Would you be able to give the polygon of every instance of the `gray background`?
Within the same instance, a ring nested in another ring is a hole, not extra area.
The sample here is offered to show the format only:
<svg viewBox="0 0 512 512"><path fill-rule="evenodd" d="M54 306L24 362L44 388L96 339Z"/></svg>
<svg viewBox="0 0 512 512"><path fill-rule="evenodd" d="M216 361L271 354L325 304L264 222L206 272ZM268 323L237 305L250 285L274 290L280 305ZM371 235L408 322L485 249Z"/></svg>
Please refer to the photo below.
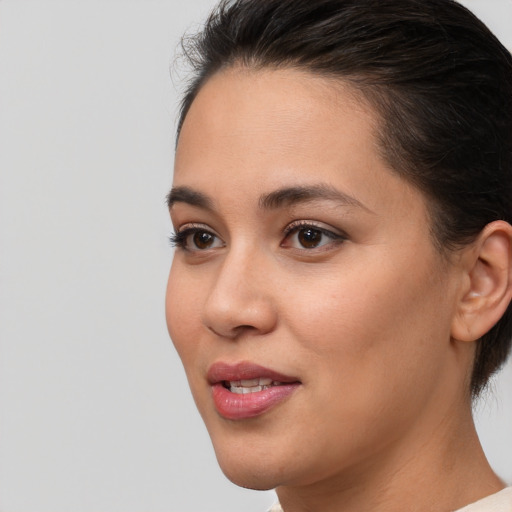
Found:
<svg viewBox="0 0 512 512"><path fill-rule="evenodd" d="M163 199L171 183L177 92L167 71L181 33L194 29L214 2L210 0L82 0L4 0L0 4L0 512L261 512L274 500L273 494L242 490L227 482L217 467L207 435L193 404L180 363L173 351L165 328L163 300L171 253L165 237L171 232ZM478 422L487 454L501 475L512 483L512 366L511 362L478 408ZM468 0L464 3L474 9L512 49L512 0Z"/></svg>

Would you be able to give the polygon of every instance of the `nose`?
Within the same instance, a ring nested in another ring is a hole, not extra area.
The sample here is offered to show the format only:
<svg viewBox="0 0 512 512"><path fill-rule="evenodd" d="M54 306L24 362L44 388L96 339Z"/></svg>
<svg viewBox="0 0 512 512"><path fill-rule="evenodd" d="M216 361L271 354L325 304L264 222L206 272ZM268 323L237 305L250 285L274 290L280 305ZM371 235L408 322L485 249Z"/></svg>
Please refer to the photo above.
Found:
<svg viewBox="0 0 512 512"><path fill-rule="evenodd" d="M237 338L244 334L256 335L269 333L275 328L277 321L277 313L272 289L275 284L269 278L268 266L264 262L262 257L258 258L254 253L250 254L239 251L229 253L225 258L213 279L210 291L205 301L202 314L202 322L211 331L219 336L231 339Z"/></svg>

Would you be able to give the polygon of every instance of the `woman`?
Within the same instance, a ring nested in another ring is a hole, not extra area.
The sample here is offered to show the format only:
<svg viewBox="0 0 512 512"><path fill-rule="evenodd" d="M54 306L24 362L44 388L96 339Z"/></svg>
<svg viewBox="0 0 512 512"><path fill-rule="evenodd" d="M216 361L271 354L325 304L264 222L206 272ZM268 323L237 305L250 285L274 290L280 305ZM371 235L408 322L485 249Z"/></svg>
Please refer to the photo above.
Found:
<svg viewBox="0 0 512 512"><path fill-rule="evenodd" d="M254 489L276 489L283 511L413 511L512 510L512 493L489 467L475 432L471 404L510 351L512 278L512 58L485 26L464 8L450 0L240 0L221 4L200 35L185 47L197 72L182 102L173 187L168 197L176 248L167 294L167 320L172 339L183 362L196 403L208 429L222 470L234 483Z"/></svg>

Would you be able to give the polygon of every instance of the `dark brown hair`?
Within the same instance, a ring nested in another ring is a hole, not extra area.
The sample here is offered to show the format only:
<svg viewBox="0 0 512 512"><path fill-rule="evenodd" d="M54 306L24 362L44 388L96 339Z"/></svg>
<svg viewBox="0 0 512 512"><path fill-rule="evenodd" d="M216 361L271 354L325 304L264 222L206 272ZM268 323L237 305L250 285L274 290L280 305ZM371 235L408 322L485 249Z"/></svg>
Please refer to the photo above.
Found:
<svg viewBox="0 0 512 512"><path fill-rule="evenodd" d="M200 34L183 40L183 48L195 72L183 99L178 127L178 135L191 104L205 81L216 72L230 66L297 68L350 82L374 105L382 120L379 132L380 149L392 168L420 189L429 199L433 238L441 252L447 253L472 241L488 223L500 219L512 222L512 57L481 21L457 2L449 0L224 0L211 15ZM510 306L499 322L479 340L471 384L472 395L477 395L494 372L504 363L510 350L512 331L512 311Z"/></svg>

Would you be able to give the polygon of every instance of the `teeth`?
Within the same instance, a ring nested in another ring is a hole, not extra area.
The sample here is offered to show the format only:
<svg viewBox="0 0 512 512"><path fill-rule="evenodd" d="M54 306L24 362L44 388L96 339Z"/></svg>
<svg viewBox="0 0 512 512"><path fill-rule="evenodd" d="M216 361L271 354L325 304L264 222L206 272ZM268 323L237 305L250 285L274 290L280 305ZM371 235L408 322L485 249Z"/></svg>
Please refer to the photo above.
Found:
<svg viewBox="0 0 512 512"><path fill-rule="evenodd" d="M254 379L247 379L236 381L231 381L227 382L230 391L236 394L245 394L257 392L267 389L273 386L280 385L281 383L277 381L273 381L269 378L258 378Z"/></svg>
<svg viewBox="0 0 512 512"><path fill-rule="evenodd" d="M240 383L242 387L251 387L258 386L259 384L259 379L251 379L247 380L241 380Z"/></svg>
<svg viewBox="0 0 512 512"><path fill-rule="evenodd" d="M240 386L245 387L265 386L269 386L272 382L272 380L268 378L255 378L257 379L241 380L240 382Z"/></svg>

